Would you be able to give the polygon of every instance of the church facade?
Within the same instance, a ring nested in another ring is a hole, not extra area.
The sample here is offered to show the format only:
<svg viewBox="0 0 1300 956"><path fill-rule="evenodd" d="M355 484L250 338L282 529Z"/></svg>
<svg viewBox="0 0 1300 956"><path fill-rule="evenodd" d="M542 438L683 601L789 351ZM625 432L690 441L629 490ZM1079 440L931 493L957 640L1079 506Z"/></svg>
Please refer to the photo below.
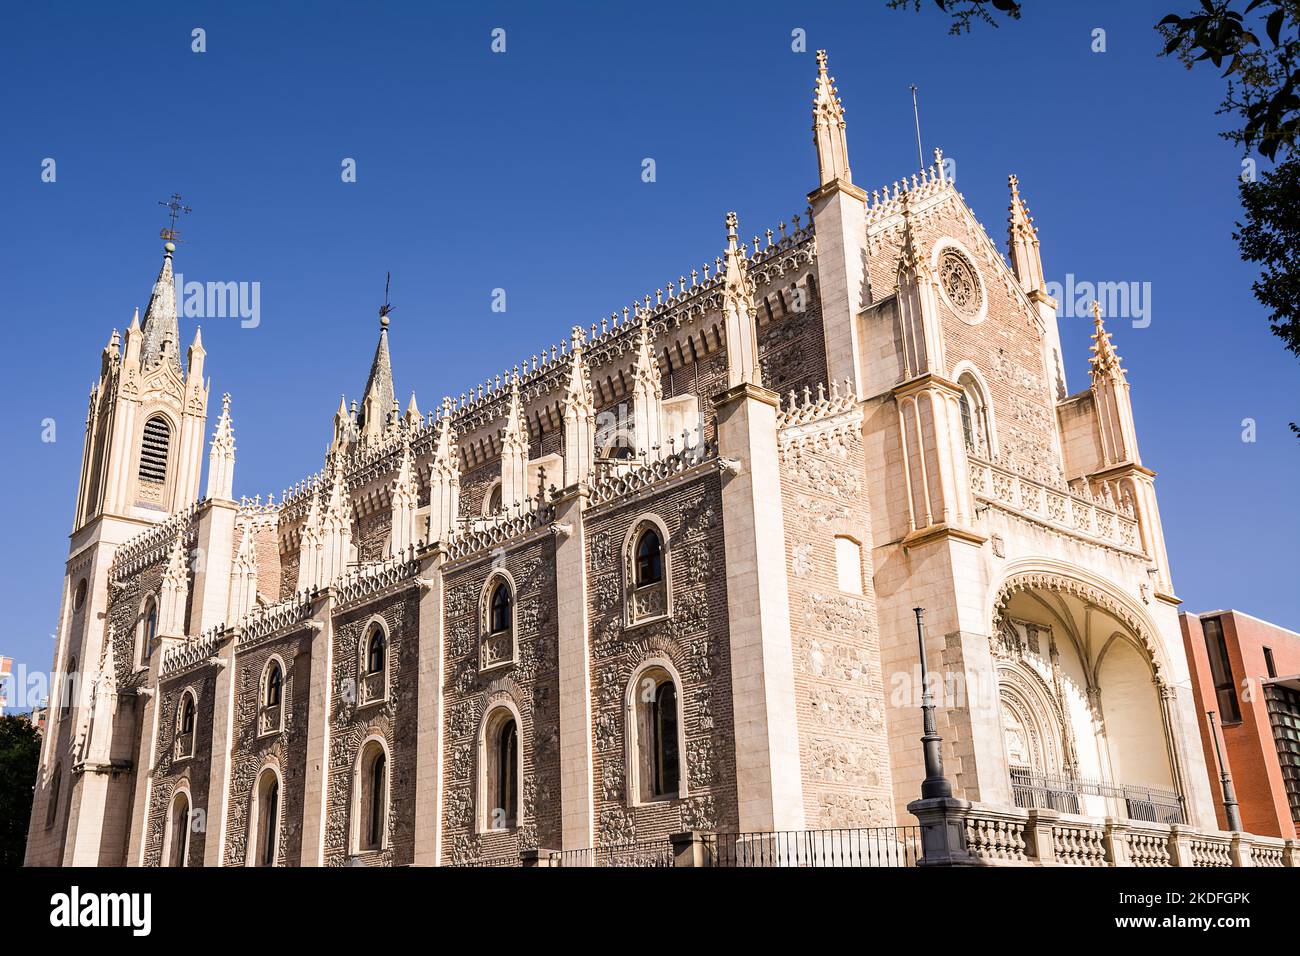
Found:
<svg viewBox="0 0 1300 956"><path fill-rule="evenodd" d="M923 607L942 753L970 854L985 861L1042 859L1053 840L1091 862L1181 862L1195 832L1207 859L1238 850L1216 827L1153 478L1140 455L1126 372L1098 313L1086 386L1071 393L1035 226L1013 176L1005 256L958 194L942 162L871 193L852 182L842 105L820 53L813 126L820 179L805 214L748 238L728 215L723 255L425 414L395 398L386 310L361 401L339 404L324 465L274 500L234 498L235 432L227 395L206 446L209 394L198 332L182 364L170 242L145 315L109 340L92 394L27 860L30 865L504 865L628 847L646 863L669 859L684 837L834 830L904 832L923 777L916 607ZM1295 863L1295 847L1278 841L1255 854L1260 861Z"/></svg>

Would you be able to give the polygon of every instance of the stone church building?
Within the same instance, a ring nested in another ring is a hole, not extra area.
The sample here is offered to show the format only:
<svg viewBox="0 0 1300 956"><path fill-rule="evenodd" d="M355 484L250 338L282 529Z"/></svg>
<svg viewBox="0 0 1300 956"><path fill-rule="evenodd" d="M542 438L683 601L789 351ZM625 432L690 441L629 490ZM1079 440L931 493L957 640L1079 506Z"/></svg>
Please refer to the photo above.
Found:
<svg viewBox="0 0 1300 956"><path fill-rule="evenodd" d="M973 854L988 861L1064 857L1071 840L1098 861L1184 859L1189 831L1222 856L1190 687L1152 470L1141 458L1125 369L1098 314L1086 380L1071 392L1034 222L1012 176L1006 250L986 234L936 155L934 165L880 190L863 190L850 173L843 107L820 53L812 115L819 179L805 214L748 238L729 214L722 255L424 414L396 400L386 308L364 392L338 406L323 466L271 501L234 497L235 435L230 397L224 395L209 439L205 351L198 333L182 356L170 242L145 313L109 339L91 396L27 860L30 865L495 865L631 846L653 863L675 835L907 828L923 775L916 607L924 607L945 769L967 809L963 832ZM1294 857L1280 841L1257 858Z"/></svg>

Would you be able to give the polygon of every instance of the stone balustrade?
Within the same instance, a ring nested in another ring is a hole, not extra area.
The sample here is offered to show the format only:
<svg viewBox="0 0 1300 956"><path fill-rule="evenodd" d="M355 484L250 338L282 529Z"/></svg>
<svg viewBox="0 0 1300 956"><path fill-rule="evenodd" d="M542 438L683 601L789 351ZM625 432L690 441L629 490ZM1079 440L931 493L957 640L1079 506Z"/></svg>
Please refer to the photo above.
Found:
<svg viewBox="0 0 1300 956"><path fill-rule="evenodd" d="M1168 825L1110 818L1102 820L1038 809L1019 811L972 805L962 813L966 848L976 865L1034 865L1168 867L1300 867L1300 841L1241 833L1203 831L1181 824Z"/></svg>
<svg viewBox="0 0 1300 956"><path fill-rule="evenodd" d="M1141 539L1137 519L1119 507L1074 490L1054 487L1047 483L1019 473L1003 464L986 461L972 456L968 458L970 487L975 497L995 508L1039 523L1070 535L1135 554L1141 554Z"/></svg>

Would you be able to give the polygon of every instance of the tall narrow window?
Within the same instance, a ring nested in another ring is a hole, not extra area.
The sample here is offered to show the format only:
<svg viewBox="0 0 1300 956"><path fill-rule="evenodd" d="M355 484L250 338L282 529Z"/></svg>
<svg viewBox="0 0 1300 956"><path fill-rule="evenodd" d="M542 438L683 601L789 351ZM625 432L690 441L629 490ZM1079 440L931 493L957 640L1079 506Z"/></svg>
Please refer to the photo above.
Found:
<svg viewBox="0 0 1300 956"><path fill-rule="evenodd" d="M195 715L196 711L194 695L187 690L182 695L177 717L175 754L178 759L193 756L194 748Z"/></svg>
<svg viewBox="0 0 1300 956"><path fill-rule="evenodd" d="M991 420L987 397L980 383L974 374L969 371L962 373L957 383L961 389L958 399L963 435L967 449L972 453L981 457L991 456L993 452L993 441Z"/></svg>
<svg viewBox="0 0 1300 956"><path fill-rule="evenodd" d="M171 828L167 866L174 867L184 867L188 865L188 844L190 817L190 807L187 795L181 791L173 802Z"/></svg>
<svg viewBox="0 0 1300 956"><path fill-rule="evenodd" d="M517 826L519 806L519 739L518 726L512 711L505 707L498 707L490 712L484 724L481 738L479 771L480 827L484 830L507 830Z"/></svg>
<svg viewBox="0 0 1300 956"><path fill-rule="evenodd" d="M653 748L654 764L654 795L658 797L675 796L679 788L678 708L675 684L669 679L660 684L656 691L653 706L652 724L654 732Z"/></svg>
<svg viewBox="0 0 1300 956"><path fill-rule="evenodd" d="M277 660L272 660L268 665L264 675L262 689L262 703L259 724L259 733L279 732L282 722L283 674L280 664Z"/></svg>
<svg viewBox="0 0 1300 956"><path fill-rule="evenodd" d="M512 585L504 573L498 572L488 581L480 618L480 670L512 663L515 659L514 620L514 597Z"/></svg>
<svg viewBox="0 0 1300 956"><path fill-rule="evenodd" d="M147 663L151 656L154 642L157 634L158 624L158 607L156 601L151 595L146 602L142 625L142 644L140 658L142 663Z"/></svg>
<svg viewBox="0 0 1300 956"><path fill-rule="evenodd" d="M1277 677L1276 667L1273 652L1270 647L1265 646L1262 650L1265 661L1266 670L1266 674L1268 678L1272 679Z"/></svg>
<svg viewBox="0 0 1300 956"><path fill-rule="evenodd" d="M516 722L511 718L502 727L499 734L497 748L497 775L495 797L495 806L501 828L512 828L516 825L517 815L517 787L518 735Z"/></svg>
<svg viewBox="0 0 1300 956"><path fill-rule="evenodd" d="M1241 716L1221 618L1214 617L1202 620L1205 642L1221 720L1224 724L1240 722Z"/></svg>
<svg viewBox="0 0 1300 956"><path fill-rule="evenodd" d="M657 517L648 515L632 523L624 542L624 566L625 614L627 627L666 617L670 614L669 582L671 578L669 544L666 528Z"/></svg>
<svg viewBox="0 0 1300 956"><path fill-rule="evenodd" d="M62 770L61 765L56 765L50 787L47 808L45 825L48 829L53 825L57 817L62 777Z"/></svg>
<svg viewBox="0 0 1300 956"><path fill-rule="evenodd" d="M170 428L165 418L161 416L154 416L147 420L144 426L139 467L139 477L144 480L159 483L164 482L166 478L170 439Z"/></svg>
<svg viewBox="0 0 1300 956"><path fill-rule="evenodd" d="M367 628L361 649L361 671L360 675L361 701L363 705L387 699L387 669L386 632L379 622L375 621Z"/></svg>
<svg viewBox="0 0 1300 956"><path fill-rule="evenodd" d="M966 445L970 449L975 449L975 439L970 400L964 389L959 396L959 403L963 433Z"/></svg>
<svg viewBox="0 0 1300 956"><path fill-rule="evenodd" d="M385 637L382 628L377 626L372 629L367 652L367 672L373 674L384 671L385 659Z"/></svg>
<svg viewBox="0 0 1300 956"><path fill-rule="evenodd" d="M257 790L256 805L256 839L253 859L255 865L266 867L274 866L277 858L277 845L279 833L278 820L280 796L279 789L279 780L271 769L262 773Z"/></svg>
<svg viewBox="0 0 1300 956"><path fill-rule="evenodd" d="M356 792L354 807L354 830L355 850L362 852L383 849L387 830L388 787L387 772L387 755L382 743L375 738L364 745L358 757L355 782Z"/></svg>
<svg viewBox="0 0 1300 956"><path fill-rule="evenodd" d="M658 583L663 580L662 544L656 529L648 528L640 535L636 550L636 586L641 587Z"/></svg>
<svg viewBox="0 0 1300 956"><path fill-rule="evenodd" d="M381 845L382 832L384 819L384 802L386 759L384 754L380 752L374 760L371 772L371 798L369 810L369 818L368 837L371 845L377 847Z"/></svg>
<svg viewBox="0 0 1300 956"><path fill-rule="evenodd" d="M491 633L496 634L507 632L511 628L512 602L509 588L505 581L497 583L493 591L491 601L491 622L490 629Z"/></svg>
<svg viewBox="0 0 1300 956"><path fill-rule="evenodd" d="M672 799L683 795L682 779L681 718L678 681L664 666L650 665L637 675L629 689L628 731L629 795L636 803Z"/></svg>

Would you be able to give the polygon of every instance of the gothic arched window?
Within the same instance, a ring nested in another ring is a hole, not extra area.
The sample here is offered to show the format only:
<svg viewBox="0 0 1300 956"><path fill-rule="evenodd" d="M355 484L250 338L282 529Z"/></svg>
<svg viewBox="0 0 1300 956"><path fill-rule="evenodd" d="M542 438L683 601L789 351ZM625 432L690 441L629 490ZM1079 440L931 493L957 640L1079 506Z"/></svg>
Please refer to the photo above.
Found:
<svg viewBox="0 0 1300 956"><path fill-rule="evenodd" d="M973 373L966 371L957 379L961 390L958 397L964 441L968 451L983 459L991 457L995 448L991 424L992 419L986 394L982 385Z"/></svg>
<svg viewBox="0 0 1300 956"><path fill-rule="evenodd" d="M635 555L635 583L638 588L662 582L663 577L662 543L656 530L652 527L643 530L637 541Z"/></svg>
<svg viewBox="0 0 1300 956"><path fill-rule="evenodd" d="M635 803L677 798L682 795L683 781L681 718L678 681L665 665L651 664L635 676L629 691L629 793Z"/></svg>
<svg viewBox="0 0 1300 956"><path fill-rule="evenodd" d="M376 619L367 627L362 644L362 654L360 679L361 691L361 701L363 705L386 699L387 695L387 634L383 623Z"/></svg>
<svg viewBox="0 0 1300 956"><path fill-rule="evenodd" d="M283 670L280 660L273 658L266 666L263 676L261 690L261 703L259 721L259 733L265 734L277 732L282 728L283 706Z"/></svg>
<svg viewBox="0 0 1300 956"><path fill-rule="evenodd" d="M172 802L166 848L164 853L165 865L171 867L188 867L190 822L191 810L188 795L184 790L178 792Z"/></svg>
<svg viewBox="0 0 1300 956"><path fill-rule="evenodd" d="M138 473L141 480L162 484L166 480L171 431L170 426L166 418L160 415L155 415L147 420L144 425Z"/></svg>
<svg viewBox="0 0 1300 956"><path fill-rule="evenodd" d="M250 853L246 863L253 866L268 867L276 865L280 832L279 822L281 798L279 776L272 767L266 767L258 778L253 797L253 808L250 831L253 838L249 841Z"/></svg>
<svg viewBox="0 0 1300 956"><path fill-rule="evenodd" d="M158 602L151 594L146 600L141 619L140 632L140 645L139 662L142 666L147 665L152 653L154 641L158 631Z"/></svg>
<svg viewBox="0 0 1300 956"><path fill-rule="evenodd" d="M515 621L513 584L506 574L499 572L489 578L485 591L483 611L481 617L480 668L484 669L513 662L515 655Z"/></svg>
<svg viewBox="0 0 1300 956"><path fill-rule="evenodd" d="M177 759L193 756L194 750L196 706L194 693L188 688L182 695L177 712L176 720L175 755Z"/></svg>
<svg viewBox="0 0 1300 956"><path fill-rule="evenodd" d="M520 776L518 723L509 708L499 707L490 714L484 725L484 738L481 753L483 759L481 783L483 798L482 830L494 830L513 829L518 823Z"/></svg>
<svg viewBox="0 0 1300 956"><path fill-rule="evenodd" d="M630 627L669 616L671 611L669 590L670 572L669 541L666 526L656 515L646 515L632 523L624 543L624 577L626 625Z"/></svg>
<svg viewBox="0 0 1300 956"><path fill-rule="evenodd" d="M383 849L387 840L388 780L387 767L387 751L379 739L372 739L364 744L358 758L357 769L355 814L356 812L355 848L358 853Z"/></svg>

